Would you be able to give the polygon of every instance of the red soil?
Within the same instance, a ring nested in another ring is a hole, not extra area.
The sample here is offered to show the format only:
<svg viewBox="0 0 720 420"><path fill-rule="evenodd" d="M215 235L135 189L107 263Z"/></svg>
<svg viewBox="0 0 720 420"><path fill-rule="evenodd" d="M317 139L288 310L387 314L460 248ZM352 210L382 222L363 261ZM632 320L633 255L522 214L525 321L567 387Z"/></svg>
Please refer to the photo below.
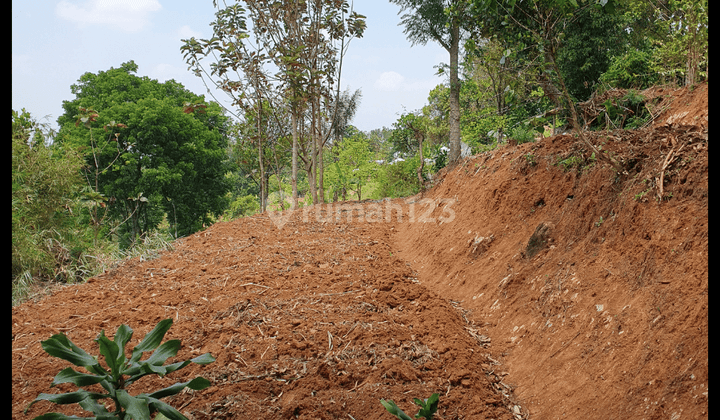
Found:
<svg viewBox="0 0 720 420"><path fill-rule="evenodd" d="M191 365L162 379L143 378L130 388L131 394L150 391L201 375L213 384L203 391L187 391L165 400L191 418L391 419L378 400L392 399L411 416L418 410L411 400L440 393L438 418L499 419L529 418L689 419L708 418L708 206L707 83L693 89L664 92L671 107L646 130L589 133L593 142L624 163L628 173L616 174L610 167L594 162L581 143L567 135L477 155L444 173L436 186L421 196L391 201L318 205L291 213L269 213L216 225L175 243L175 249L151 261L132 260L83 284L54 287L52 293L12 309L12 418L25 419L51 411L82 415L82 409L39 402L25 415L22 410L41 392L70 392L75 386L50 387L53 376L69 363L46 355L39 343L60 331L91 354L99 354L94 339L103 328L110 338L123 322L135 330L132 347L164 317L175 320L165 339L181 339L180 361L209 351L218 360L206 366ZM566 169L559 161L578 165Z"/></svg>

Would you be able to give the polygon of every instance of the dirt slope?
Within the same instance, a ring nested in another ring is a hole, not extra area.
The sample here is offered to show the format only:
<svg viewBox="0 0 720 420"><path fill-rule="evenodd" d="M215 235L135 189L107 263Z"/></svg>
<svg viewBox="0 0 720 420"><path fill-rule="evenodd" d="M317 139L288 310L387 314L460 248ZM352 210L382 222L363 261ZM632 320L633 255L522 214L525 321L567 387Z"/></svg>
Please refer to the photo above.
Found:
<svg viewBox="0 0 720 420"><path fill-rule="evenodd" d="M457 215L452 222L402 226L398 239L402 256L413 264L423 285L472 311L471 318L493 342L493 354L500 353L507 376L504 381L517 387L515 393L534 419L577 418L632 419L687 419L708 418L708 225L707 84L695 90L672 92L668 109L649 129L631 132L595 133L592 140L629 165L628 173L617 176L610 168L593 166L589 156L570 135L476 156L445 176L441 184L423 197L431 206L448 197L457 199L450 208ZM428 216L439 218L451 211L438 207ZM569 171L556 162L573 163L577 164ZM660 178L663 182L663 200L658 200Z"/></svg>
<svg viewBox="0 0 720 420"><path fill-rule="evenodd" d="M134 384L131 393L147 391L202 375L214 384L204 391L186 392L167 400L190 418L285 419L392 419L379 404L379 398L393 399L407 412L416 413L412 398L441 393L439 419L657 418L680 419L708 418L707 84L691 92L669 92L670 108L646 131L598 134L594 141L627 163L628 173L619 175L593 162L570 135L473 157L449 173L426 195L402 200L317 206L290 214L267 214L216 225L176 243L175 250L151 261L133 260L84 284L56 287L52 294L12 309L12 418L25 419L53 410L80 415L82 410L38 402L25 416L21 411L41 392L68 392L73 386L48 388L54 375L68 364L43 353L39 342L62 331L81 347L97 355L94 339L102 328L111 337L122 322L134 328L133 346L163 317L175 320L166 338L183 340L178 360L210 351L218 360L208 366L191 366L162 379ZM663 166L663 200L656 200Z"/></svg>

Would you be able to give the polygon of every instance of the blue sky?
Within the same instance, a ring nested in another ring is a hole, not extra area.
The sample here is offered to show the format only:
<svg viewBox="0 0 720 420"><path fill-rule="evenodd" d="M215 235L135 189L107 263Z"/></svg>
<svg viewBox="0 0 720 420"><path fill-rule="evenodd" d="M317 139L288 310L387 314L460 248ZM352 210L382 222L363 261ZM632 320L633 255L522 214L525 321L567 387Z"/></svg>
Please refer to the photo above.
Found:
<svg viewBox="0 0 720 420"><path fill-rule="evenodd" d="M181 39L190 37L209 38L215 10L211 0L179 1L159 0L84 0L42 1L12 0L12 109L26 108L34 117L55 126L62 111L62 101L74 99L69 87L84 73L103 71L131 60L139 66L137 74L162 81L174 79L193 92L211 98L201 80L189 72L180 51ZM354 7L357 12L366 16L367 29L363 38L353 40L343 63L342 88L361 89L364 98L352 124L365 131L382 127L390 127L402 112L420 109L426 102L429 91L445 79L436 75L435 65L449 62L448 53L437 44L411 46L400 25L399 7L386 0L354 0ZM215 97L228 104L223 93L216 92Z"/></svg>

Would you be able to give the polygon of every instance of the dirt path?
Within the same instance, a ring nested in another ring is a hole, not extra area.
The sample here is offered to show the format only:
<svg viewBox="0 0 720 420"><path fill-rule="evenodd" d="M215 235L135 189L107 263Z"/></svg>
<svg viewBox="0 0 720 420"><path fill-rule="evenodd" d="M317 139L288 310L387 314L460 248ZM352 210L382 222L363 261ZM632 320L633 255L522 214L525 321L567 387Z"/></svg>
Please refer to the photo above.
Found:
<svg viewBox="0 0 720 420"><path fill-rule="evenodd" d="M708 206L707 113L697 112L697 93L679 92L675 103L693 104L693 112L670 109L673 127L663 123L637 132L599 133L593 140L627 164L628 173L619 175L597 166L572 136L561 136L473 157L446 174L428 194L401 200L316 206L290 214L265 214L216 225L176 243L175 249L152 261L133 260L82 285L57 286L50 296L20 305L12 310L12 417L23 420L53 410L82 416L82 410L40 402L25 416L22 411L40 392L69 392L73 386L49 388L53 376L68 364L45 354L38 343L61 331L93 355L98 353L93 341L102 328L111 337L122 322L135 329L133 345L164 317L175 321L166 338L182 340L181 360L209 351L218 360L207 366L191 366L160 380L134 383L131 393L153 390L201 375L213 383L203 391L183 393L166 401L194 419L391 419L378 400L392 399L409 414L417 412L411 400L440 393L440 419L594 418L615 419L695 419L708 417Z"/></svg>
<svg viewBox="0 0 720 420"><path fill-rule="evenodd" d="M175 319L166 339L182 339L181 358L209 352L218 359L214 364L182 372L163 382L164 386L200 373L214 384L204 391L178 396L168 402L196 419L215 418L352 418L360 419L389 418L378 399L393 399L410 413L413 399L441 392L442 414L511 419L509 400L497 389L497 376L484 374L494 365L480 341L472 336L460 310L418 283L412 268L394 254L390 243L391 223L358 222L357 210L349 223L349 211L340 211L342 221L321 222L326 213L296 213L280 230L267 215L218 224L178 243L175 251L153 261L133 262L81 285L63 287L46 299L13 309L13 417L30 418L51 409L51 403L39 403L24 417L20 411L40 392L47 392L53 375L65 366L42 353L38 341L62 331L82 348L94 348L92 340L102 328L111 335L122 322L131 325L138 340L162 318ZM161 388L160 383L149 383L132 391Z"/></svg>

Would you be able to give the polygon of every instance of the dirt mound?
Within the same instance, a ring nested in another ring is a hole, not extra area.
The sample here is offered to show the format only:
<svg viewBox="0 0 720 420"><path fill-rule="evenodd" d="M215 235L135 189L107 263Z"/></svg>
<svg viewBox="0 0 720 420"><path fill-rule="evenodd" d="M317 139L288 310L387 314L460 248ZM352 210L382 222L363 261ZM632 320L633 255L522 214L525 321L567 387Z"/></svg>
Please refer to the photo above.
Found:
<svg viewBox="0 0 720 420"><path fill-rule="evenodd" d="M484 327L479 330L493 340L492 349L509 374L504 380L516 389L516 394L533 419L580 418L638 419L643 418L695 419L708 417L708 209L707 84L692 91L680 90L667 100L671 104L651 128L645 130L589 133L593 142L622 162L628 171L619 175L608 167L601 167L576 139L567 135L475 156L444 176L442 183L425 196L428 219L441 217L435 204L439 199L455 198L451 208L456 217L446 223L427 223L421 228L404 224L398 237L401 255L413 264L423 285L449 299L455 299L472 314L467 318Z"/></svg>
<svg viewBox="0 0 720 420"><path fill-rule="evenodd" d="M167 377L134 383L130 393L149 391L201 375L213 384L203 391L184 392L166 401L191 418L284 419L390 419L378 399L392 399L407 412L417 412L411 400L440 393L439 419L598 418L708 418L707 122L684 125L695 109L667 124L667 118L685 111L673 108L662 123L640 131L593 133L593 141L626 165L622 175L598 164L572 136L559 136L466 159L425 195L400 200L315 206L295 213L266 214L217 225L175 243L175 249L152 261L133 260L84 284L56 287L52 294L12 309L12 416L23 420L52 410L81 415L81 409L39 402L26 415L21 412L40 392L69 392L74 386L49 387L54 375L69 364L44 354L39 342L61 331L82 348L98 355L94 339L102 328L112 337L120 324L129 324L136 331L131 347L163 318L175 320L165 339L181 339L180 360L209 352L218 360L206 366L190 366ZM673 104L694 103L698 90L675 93Z"/></svg>

